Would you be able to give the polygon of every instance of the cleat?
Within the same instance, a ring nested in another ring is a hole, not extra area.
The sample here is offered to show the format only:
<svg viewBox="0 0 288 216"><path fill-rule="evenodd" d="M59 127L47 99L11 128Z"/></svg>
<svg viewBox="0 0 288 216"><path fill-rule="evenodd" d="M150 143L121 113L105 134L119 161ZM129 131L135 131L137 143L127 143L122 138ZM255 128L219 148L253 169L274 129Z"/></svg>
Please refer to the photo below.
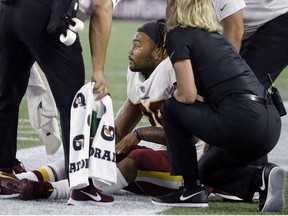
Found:
<svg viewBox="0 0 288 216"><path fill-rule="evenodd" d="M25 172L27 172L23 164L23 163L16 159L16 163L12 166L8 167L0 167L0 171L2 172L9 173L13 173L17 174Z"/></svg>
<svg viewBox="0 0 288 216"><path fill-rule="evenodd" d="M10 185L15 185L19 181L15 175L10 173L4 173L0 172L0 198L5 198L16 197L14 196L18 193L14 190L9 188L12 186Z"/></svg>
<svg viewBox="0 0 288 216"><path fill-rule="evenodd" d="M196 191L189 190L185 188L183 190L179 189L179 191L168 194L167 195L159 196L152 198L152 203L157 205L161 205L175 207L181 207L202 208L208 208L208 191L203 187L202 187Z"/></svg>
<svg viewBox="0 0 288 216"><path fill-rule="evenodd" d="M114 203L114 199L113 196L101 194L101 190L98 189L94 186L90 185L86 187L81 189L72 189L70 193L70 197L68 201L68 205L70 205L81 206L90 204L95 205L110 205Z"/></svg>
<svg viewBox="0 0 288 216"><path fill-rule="evenodd" d="M259 210L263 212L281 212L284 210L285 206L285 198L284 194L286 181L286 171L278 166L274 164L268 163L268 164L264 166L262 173L262 184L259 191Z"/></svg>
<svg viewBox="0 0 288 216"><path fill-rule="evenodd" d="M35 181L27 179L20 179L16 185L13 186L15 187L14 189L18 194L19 192L19 198L23 200L28 200L47 199L51 195L54 190L54 189L50 182L43 182Z"/></svg>

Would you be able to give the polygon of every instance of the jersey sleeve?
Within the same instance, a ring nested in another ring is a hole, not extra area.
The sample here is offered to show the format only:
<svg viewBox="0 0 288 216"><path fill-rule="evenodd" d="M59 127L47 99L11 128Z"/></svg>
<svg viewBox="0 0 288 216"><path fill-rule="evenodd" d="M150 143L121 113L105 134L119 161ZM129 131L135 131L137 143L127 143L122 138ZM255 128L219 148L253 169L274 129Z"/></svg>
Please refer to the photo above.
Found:
<svg viewBox="0 0 288 216"><path fill-rule="evenodd" d="M127 73L127 96L132 103L134 104L139 103L139 96L137 94L138 91L137 90L136 84L137 80L137 76L138 72L132 72L128 66Z"/></svg>
<svg viewBox="0 0 288 216"><path fill-rule="evenodd" d="M94 0L79 0L79 9L77 15L77 16L80 20L85 21L89 19L91 14L92 1ZM120 0L109 0L112 1L113 6L113 10L115 9L116 5L120 2L122 1Z"/></svg>
<svg viewBox="0 0 288 216"><path fill-rule="evenodd" d="M244 0L212 0L212 4L214 8L218 21L220 22L227 17L237 12L245 7L246 5Z"/></svg>

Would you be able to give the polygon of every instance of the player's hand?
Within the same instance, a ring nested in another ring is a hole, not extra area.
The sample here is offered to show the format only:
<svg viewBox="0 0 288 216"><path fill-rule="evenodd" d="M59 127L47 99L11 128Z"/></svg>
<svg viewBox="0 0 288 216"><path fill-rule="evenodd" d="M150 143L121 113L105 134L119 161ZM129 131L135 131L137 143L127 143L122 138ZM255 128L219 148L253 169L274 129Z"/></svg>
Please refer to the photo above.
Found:
<svg viewBox="0 0 288 216"><path fill-rule="evenodd" d="M103 72L94 72L92 75L91 81L93 82L93 81L97 83L94 85L93 92L96 96L95 100L99 100L106 96L108 93L108 83L105 77Z"/></svg>
<svg viewBox="0 0 288 216"><path fill-rule="evenodd" d="M138 140L132 131L131 133L130 133L124 137L121 141L116 144L116 154L123 154L127 153L140 142Z"/></svg>

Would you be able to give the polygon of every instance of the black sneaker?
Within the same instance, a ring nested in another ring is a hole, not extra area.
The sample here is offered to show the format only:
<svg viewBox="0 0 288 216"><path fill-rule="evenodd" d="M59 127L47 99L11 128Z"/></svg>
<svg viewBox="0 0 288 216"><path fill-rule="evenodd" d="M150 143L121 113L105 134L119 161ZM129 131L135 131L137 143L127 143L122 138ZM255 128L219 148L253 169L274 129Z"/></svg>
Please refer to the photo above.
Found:
<svg viewBox="0 0 288 216"><path fill-rule="evenodd" d="M193 191L185 189L185 188L181 190L180 188L178 192L175 192L165 195L152 198L152 203L158 205L162 205L176 207L182 207L203 208L208 208L208 192L205 187L201 187L199 190Z"/></svg>
<svg viewBox="0 0 288 216"><path fill-rule="evenodd" d="M274 164L268 163L268 164L264 166L262 173L262 184L259 191L259 210L263 212L280 212L284 210L285 206L285 198L284 194L286 181L286 171L278 166Z"/></svg>

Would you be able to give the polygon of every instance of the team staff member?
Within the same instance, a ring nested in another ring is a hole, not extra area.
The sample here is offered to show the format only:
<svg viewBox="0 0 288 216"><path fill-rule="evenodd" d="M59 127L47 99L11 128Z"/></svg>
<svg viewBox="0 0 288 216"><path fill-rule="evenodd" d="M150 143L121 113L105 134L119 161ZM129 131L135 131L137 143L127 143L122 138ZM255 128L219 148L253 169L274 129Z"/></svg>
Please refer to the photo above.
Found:
<svg viewBox="0 0 288 216"><path fill-rule="evenodd" d="M288 21L288 1L284 0L241 0L237 1L223 0L212 0L213 5L218 19L223 29L223 34L235 47L240 54L246 61L262 84L263 84L267 90L271 84L267 75L269 73L273 81L278 77L283 70L288 64L288 27L286 24ZM256 165L265 165L268 161L267 155L253 162Z"/></svg>
<svg viewBox="0 0 288 216"><path fill-rule="evenodd" d="M163 120L163 125L167 140L171 175L182 175L184 180L184 189L170 194L153 198L154 204L174 206L198 207L203 208L208 207L207 192L201 183L207 186L228 192L245 200L251 199L255 191L259 190L260 197L259 210L281 212L285 206L284 190L286 174L285 170L275 165L269 164L260 168L248 165L248 163L266 154L274 148L279 138L281 129L281 120L278 111L266 91L247 64L224 37L217 32L217 25L214 20L215 14L210 0L195 1L179 0L168 0L167 10L167 23L168 33L166 43L167 51L175 71L177 83L177 87L172 97L163 103L161 109ZM195 147L189 144L189 140L193 135L214 146L207 153L203 155L197 164ZM204 102L195 101L197 93L204 97Z"/></svg>
<svg viewBox="0 0 288 216"><path fill-rule="evenodd" d="M218 19L223 27L223 35L235 46L262 84L263 84L267 90L271 84L267 76L268 72L270 74L273 81L274 81L288 64L288 28L287 24L288 20L288 0L241 0L237 1L221 0L212 0L213 5Z"/></svg>
<svg viewBox="0 0 288 216"><path fill-rule="evenodd" d="M68 164L69 148L70 114L71 103L76 93L84 83L85 76L82 55L82 48L78 39L73 45L69 46L64 45L57 39L52 38L46 31L47 24L50 16L51 6L54 0L1 0L0 5L0 57L1 61L0 74L0 129L1 133L0 150L0 164L1 170L12 172L14 167L19 163L16 159L16 151L18 118L19 106L24 95L27 87L31 67L35 60L44 72L47 78L58 108L60 116L63 143L65 158L65 163ZM90 40L91 54L93 70L91 80L96 81L94 91L100 94L99 99L107 94L108 90L108 84L104 75L104 65L108 41L110 36L113 6L117 3L117 0L92 0L90 1L80 1L80 4L89 3L89 8L84 8L80 13L86 13L90 18L90 32L89 36Z"/></svg>

